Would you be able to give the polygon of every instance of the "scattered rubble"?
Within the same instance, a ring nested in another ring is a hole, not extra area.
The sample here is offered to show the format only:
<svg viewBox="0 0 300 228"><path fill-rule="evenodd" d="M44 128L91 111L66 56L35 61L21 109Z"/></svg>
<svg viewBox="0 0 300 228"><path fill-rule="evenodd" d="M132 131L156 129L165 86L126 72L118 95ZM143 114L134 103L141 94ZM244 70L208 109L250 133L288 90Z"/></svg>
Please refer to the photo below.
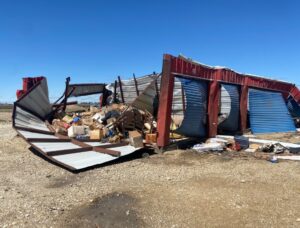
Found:
<svg viewBox="0 0 300 228"><path fill-rule="evenodd" d="M274 141L268 140L255 139L255 135L234 136L230 136L220 135L215 138L211 138L207 139L205 143L199 144L194 145L191 149L199 152L212 152L235 151L244 151L252 154L255 158L267 160L273 163L277 163L278 159L289 160L300 160L300 155L296 155L299 151L299 147L300 145L291 143Z"/></svg>

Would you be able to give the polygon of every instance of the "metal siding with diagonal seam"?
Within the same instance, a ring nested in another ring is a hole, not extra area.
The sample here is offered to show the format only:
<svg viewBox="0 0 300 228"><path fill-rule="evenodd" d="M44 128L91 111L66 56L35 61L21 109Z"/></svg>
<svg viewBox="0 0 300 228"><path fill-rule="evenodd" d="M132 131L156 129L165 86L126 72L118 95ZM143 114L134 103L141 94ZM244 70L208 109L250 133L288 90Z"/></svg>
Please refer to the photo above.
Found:
<svg viewBox="0 0 300 228"><path fill-rule="evenodd" d="M285 103L281 93L275 92L265 91L254 89L249 89L249 101L250 121L250 125L251 129L254 134L259 133L291 132L296 130L295 126L287 107Z"/></svg>

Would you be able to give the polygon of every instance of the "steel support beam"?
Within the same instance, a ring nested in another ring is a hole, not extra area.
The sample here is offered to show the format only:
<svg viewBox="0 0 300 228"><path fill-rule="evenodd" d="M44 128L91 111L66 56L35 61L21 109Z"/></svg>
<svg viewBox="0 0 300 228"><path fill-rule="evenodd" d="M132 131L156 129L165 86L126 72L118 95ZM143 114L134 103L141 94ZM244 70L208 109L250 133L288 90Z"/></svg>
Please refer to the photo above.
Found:
<svg viewBox="0 0 300 228"><path fill-rule="evenodd" d="M241 86L240 101L240 129L243 133L247 128L247 124L248 104L248 92L249 88L248 85L243 85Z"/></svg>
<svg viewBox="0 0 300 228"><path fill-rule="evenodd" d="M168 55L164 55L163 61L163 65L161 83L160 99L158 113L158 117L157 124L158 132L157 145L160 147L164 147L168 145L169 143L169 138L171 119L171 111L173 95L174 83L174 75L171 74L172 62L172 56Z"/></svg>
<svg viewBox="0 0 300 228"><path fill-rule="evenodd" d="M207 124L208 128L208 137L214 137L217 135L218 125L219 104L220 94L220 83L217 81L220 79L222 71L220 70L216 70L214 74L215 79L209 84L208 104L208 120Z"/></svg>

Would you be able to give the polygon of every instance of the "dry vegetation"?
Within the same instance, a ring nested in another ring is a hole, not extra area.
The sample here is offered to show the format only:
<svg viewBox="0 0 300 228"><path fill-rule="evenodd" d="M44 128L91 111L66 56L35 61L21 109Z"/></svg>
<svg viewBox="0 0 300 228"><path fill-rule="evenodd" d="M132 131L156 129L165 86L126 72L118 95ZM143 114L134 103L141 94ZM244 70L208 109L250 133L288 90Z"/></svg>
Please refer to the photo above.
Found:
<svg viewBox="0 0 300 228"><path fill-rule="evenodd" d="M71 173L48 162L30 151L27 144L21 138L17 137L9 121L11 113L0 113L0 134L1 138L0 149L0 227L142 227L300 227L300 164L296 162L281 162L275 164L262 160L258 160L250 156L231 156L234 154L200 154L184 151L174 151L159 155L154 155L149 157L130 159L121 163L117 163L76 174Z"/></svg>

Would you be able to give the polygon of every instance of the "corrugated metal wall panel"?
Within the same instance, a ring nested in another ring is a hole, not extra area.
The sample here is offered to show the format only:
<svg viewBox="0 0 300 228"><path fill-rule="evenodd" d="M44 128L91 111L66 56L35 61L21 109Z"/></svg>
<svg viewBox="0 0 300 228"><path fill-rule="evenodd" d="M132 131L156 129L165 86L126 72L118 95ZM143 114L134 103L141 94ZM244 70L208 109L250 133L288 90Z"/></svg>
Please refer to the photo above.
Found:
<svg viewBox="0 0 300 228"><path fill-rule="evenodd" d="M185 79L181 78L180 80L183 86L186 98L186 110L184 113L184 118L182 123L180 127L175 131L181 134L190 137L202 137L206 136L206 124L207 102L207 84L205 81L197 80L193 80Z"/></svg>
<svg viewBox="0 0 300 228"><path fill-rule="evenodd" d="M59 138L53 135L38 133L31 132L27 131L20 130L18 131L24 138L29 139L57 139Z"/></svg>
<svg viewBox="0 0 300 228"><path fill-rule="evenodd" d="M54 159L62 163L72 167L77 170L104 163L117 159L118 158L107 154L104 154L93 151L85 151L87 152L82 152L78 153L61 155L57 156L53 156Z"/></svg>
<svg viewBox="0 0 300 228"><path fill-rule="evenodd" d="M39 115L40 117L45 118L49 115L52 110L52 107L49 100L48 88L47 84L47 80L45 78L41 80L39 85L38 85L31 91L19 100L16 102L19 104L23 107L26 108Z"/></svg>
<svg viewBox="0 0 300 228"><path fill-rule="evenodd" d="M300 108L299 104L295 101L293 97L290 96L288 99L287 104L287 106L290 112L293 117L300 117Z"/></svg>
<svg viewBox="0 0 300 228"><path fill-rule="evenodd" d="M251 89L249 91L249 103L250 119L250 123L251 129L253 133L262 133L283 132L287 132L296 131L295 126L287 107L285 103L281 93Z"/></svg>
<svg viewBox="0 0 300 228"><path fill-rule="evenodd" d="M224 121L220 122L218 128L222 130L229 131L237 131L239 126L239 111L240 107L239 102L240 104L239 94L239 90L238 86L234 85L225 84L221 84L221 90L220 109L220 113L223 117L224 114L227 118Z"/></svg>
<svg viewBox="0 0 300 228"><path fill-rule="evenodd" d="M29 128L37 130L41 130L50 132L44 121L43 121L37 117L17 106L15 110L15 114L14 119L15 127L20 127Z"/></svg>

